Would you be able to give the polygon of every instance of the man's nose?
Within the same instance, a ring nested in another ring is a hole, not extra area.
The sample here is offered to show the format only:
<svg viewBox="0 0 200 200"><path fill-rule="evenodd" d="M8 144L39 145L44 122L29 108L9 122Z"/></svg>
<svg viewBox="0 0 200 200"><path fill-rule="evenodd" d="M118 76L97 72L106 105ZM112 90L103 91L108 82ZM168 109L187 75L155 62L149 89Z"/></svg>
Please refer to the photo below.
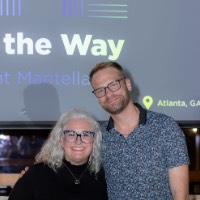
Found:
<svg viewBox="0 0 200 200"><path fill-rule="evenodd" d="M105 95L109 96L114 92L112 91L107 87L105 90Z"/></svg>

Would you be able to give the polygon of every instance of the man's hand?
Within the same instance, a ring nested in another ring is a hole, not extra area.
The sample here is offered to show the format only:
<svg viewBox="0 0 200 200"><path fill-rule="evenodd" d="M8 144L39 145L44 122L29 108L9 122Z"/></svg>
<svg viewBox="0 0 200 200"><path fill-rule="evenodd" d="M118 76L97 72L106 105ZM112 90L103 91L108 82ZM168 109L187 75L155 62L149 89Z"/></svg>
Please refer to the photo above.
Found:
<svg viewBox="0 0 200 200"><path fill-rule="evenodd" d="M19 177L20 179L26 172L27 170L28 172L29 167L28 166L24 168L25 169L21 171Z"/></svg>

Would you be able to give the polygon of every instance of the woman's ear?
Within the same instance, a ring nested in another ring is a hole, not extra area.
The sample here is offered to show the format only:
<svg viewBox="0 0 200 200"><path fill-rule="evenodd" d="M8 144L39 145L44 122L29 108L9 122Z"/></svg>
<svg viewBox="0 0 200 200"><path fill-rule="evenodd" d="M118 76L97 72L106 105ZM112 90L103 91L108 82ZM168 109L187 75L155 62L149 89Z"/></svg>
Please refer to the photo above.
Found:
<svg viewBox="0 0 200 200"><path fill-rule="evenodd" d="M59 141L62 147L64 148L64 137L60 137L60 140Z"/></svg>

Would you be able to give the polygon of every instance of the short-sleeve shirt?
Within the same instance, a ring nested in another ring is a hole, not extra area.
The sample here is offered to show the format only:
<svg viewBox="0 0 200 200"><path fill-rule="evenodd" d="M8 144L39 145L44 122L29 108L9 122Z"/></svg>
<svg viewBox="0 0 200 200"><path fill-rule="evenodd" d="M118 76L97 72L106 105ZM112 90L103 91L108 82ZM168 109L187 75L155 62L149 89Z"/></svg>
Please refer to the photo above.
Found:
<svg viewBox="0 0 200 200"><path fill-rule="evenodd" d="M106 176L109 200L173 200L170 188L168 170L171 168L189 164L189 159L185 136L181 129L173 118L160 113L158 113L143 109L139 104L136 104L140 111L139 124L130 135L126 138L119 133L114 127L113 121L111 117L108 122L106 122L102 125L103 135L103 164Z"/></svg>

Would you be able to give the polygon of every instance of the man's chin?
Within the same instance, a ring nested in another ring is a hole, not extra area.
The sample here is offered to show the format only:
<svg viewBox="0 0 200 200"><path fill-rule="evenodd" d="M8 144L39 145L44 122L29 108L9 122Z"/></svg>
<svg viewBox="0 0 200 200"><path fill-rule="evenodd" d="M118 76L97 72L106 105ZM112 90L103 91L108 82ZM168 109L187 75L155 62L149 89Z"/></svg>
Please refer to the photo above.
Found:
<svg viewBox="0 0 200 200"><path fill-rule="evenodd" d="M116 114L118 114L123 110L115 107L108 107L110 108L106 107L103 107L104 110L110 114L115 115Z"/></svg>

